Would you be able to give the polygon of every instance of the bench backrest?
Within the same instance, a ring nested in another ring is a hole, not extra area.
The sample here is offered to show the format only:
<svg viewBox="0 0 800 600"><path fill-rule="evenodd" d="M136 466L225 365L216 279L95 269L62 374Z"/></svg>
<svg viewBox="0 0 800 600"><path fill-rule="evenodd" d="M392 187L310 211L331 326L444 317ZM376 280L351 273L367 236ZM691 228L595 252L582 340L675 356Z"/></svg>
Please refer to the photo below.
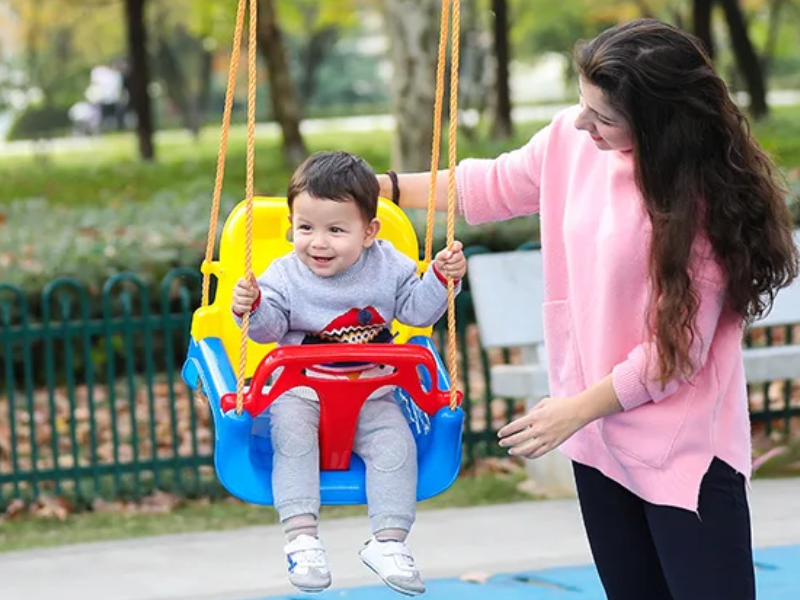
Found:
<svg viewBox="0 0 800 600"><path fill-rule="evenodd" d="M468 276L482 345L486 348L501 347L534 346L543 343L542 313L541 308L544 299L544 287L541 250L475 254L469 258ZM800 323L800 279L795 281L788 287L780 290L770 313L753 325L757 326L773 326ZM794 232L795 243L800 249L800 229Z"/></svg>
<svg viewBox="0 0 800 600"><path fill-rule="evenodd" d="M796 279L790 286L779 291L775 299L772 310L763 318L755 322L753 326L763 327L785 325L800 323L800 279ZM794 232L795 245L800 249L800 229Z"/></svg>
<svg viewBox="0 0 800 600"><path fill-rule="evenodd" d="M543 342L542 315L541 306L544 299L544 287L541 250L475 254L469 258L468 275L482 345L487 348L500 347L532 346Z"/></svg>

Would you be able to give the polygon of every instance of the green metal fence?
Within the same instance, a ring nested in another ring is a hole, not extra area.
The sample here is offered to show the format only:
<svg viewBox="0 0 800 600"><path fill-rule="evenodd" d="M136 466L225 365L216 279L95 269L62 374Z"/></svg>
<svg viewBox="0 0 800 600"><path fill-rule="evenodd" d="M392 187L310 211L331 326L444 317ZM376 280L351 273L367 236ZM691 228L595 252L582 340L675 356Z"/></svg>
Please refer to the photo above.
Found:
<svg viewBox="0 0 800 600"><path fill-rule="evenodd" d="M100 290L91 290L73 278L53 280L40 295L30 297L17 287L0 283L0 511L14 498L31 500L44 494L69 497L78 508L90 506L97 498L138 499L158 488L185 496L224 494L213 474L213 427L207 407L194 400L179 375L187 344L192 313L199 301L200 276L195 270L179 269L170 272L158 286L126 272L111 277ZM468 285L457 299L460 380L466 413L465 454L468 463L477 457L502 453L496 442L496 432L522 404L492 397L489 391L489 364L515 360L514 351L484 352L480 346ZM756 425L787 430L800 408L792 404L792 382L777 383L758 390L750 398L758 405L752 416ZM443 329L436 329L435 338L441 349L444 342Z"/></svg>
<svg viewBox="0 0 800 600"><path fill-rule="evenodd" d="M172 489L185 494L201 493L213 462L208 410L194 402L179 376L200 281L195 270L182 269L170 272L153 295L144 280L127 272L113 276L94 294L77 280L63 278L49 283L39 298L28 298L20 289L0 283L0 506L14 498L31 499L44 494L70 497L76 502L89 504L96 498L140 498L155 488Z"/></svg>

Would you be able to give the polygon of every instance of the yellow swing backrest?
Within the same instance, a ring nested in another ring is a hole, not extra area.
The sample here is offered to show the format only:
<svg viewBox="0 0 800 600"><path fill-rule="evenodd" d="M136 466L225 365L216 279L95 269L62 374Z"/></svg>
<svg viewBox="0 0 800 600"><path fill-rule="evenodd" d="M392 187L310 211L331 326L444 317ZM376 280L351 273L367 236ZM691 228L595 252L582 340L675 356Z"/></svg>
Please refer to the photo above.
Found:
<svg viewBox="0 0 800 600"><path fill-rule="evenodd" d="M231 364L235 369L239 362L241 333L232 315L231 309L233 285L244 275L246 228L246 202L242 201L234 208L228 217L222 231L219 252L219 259L204 266L216 279L217 285L214 300L210 305L195 312L192 323L192 335L196 341L209 337L217 337L221 339ZM254 197L253 202L252 266L255 276L264 272L273 260L291 251L289 213L286 199L273 197ZM391 202L382 198L379 203L378 216L382 224L379 238L388 240L399 250L417 262L421 273L428 266L419 260L419 248L416 233L409 219L401 209ZM261 360L275 345L256 344L248 340L246 377L250 377ZM392 325L397 335L396 341L401 344L414 334L430 335L431 328L419 329L406 326L396 322Z"/></svg>

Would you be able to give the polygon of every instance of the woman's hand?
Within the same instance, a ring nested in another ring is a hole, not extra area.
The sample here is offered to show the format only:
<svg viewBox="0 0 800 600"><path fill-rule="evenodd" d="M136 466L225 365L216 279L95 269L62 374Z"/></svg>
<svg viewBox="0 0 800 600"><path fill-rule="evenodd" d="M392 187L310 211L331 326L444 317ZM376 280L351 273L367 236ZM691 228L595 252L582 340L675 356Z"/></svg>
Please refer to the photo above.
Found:
<svg viewBox="0 0 800 600"><path fill-rule="evenodd" d="M513 456L519 456L532 459L540 457L559 446L587 423L580 415L578 396L561 398L545 398L540 401L528 413L504 426L498 433L500 447L508 448L508 453Z"/></svg>
<svg viewBox="0 0 800 600"><path fill-rule="evenodd" d="M624 410L614 391L612 376L608 375L580 394L558 398L547 397L538 402L528 413L505 426L498 432L500 446L508 448L509 454L529 458L537 458L558 447L580 429L595 420Z"/></svg>

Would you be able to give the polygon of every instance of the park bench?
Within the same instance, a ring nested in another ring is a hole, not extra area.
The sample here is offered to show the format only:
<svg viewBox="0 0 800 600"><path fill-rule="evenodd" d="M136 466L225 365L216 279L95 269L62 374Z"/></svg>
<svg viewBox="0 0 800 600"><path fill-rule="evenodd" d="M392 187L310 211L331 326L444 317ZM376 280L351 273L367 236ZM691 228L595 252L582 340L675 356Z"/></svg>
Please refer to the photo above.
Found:
<svg viewBox="0 0 800 600"><path fill-rule="evenodd" d="M490 368L490 390L493 397L525 399L527 411L549 393L541 307L544 300L542 257L540 250L477 254L469 258L468 274L481 343L484 349L503 348L520 348L521 364L497 364ZM800 340L796 339L790 345L744 349L745 370L748 383L800 378ZM574 485L569 461L559 452L552 452L540 459L527 462L535 493L553 497L574 493ZM752 327L773 327L800 323L800 279L777 295L773 309L768 315L754 323ZM795 242L800 248L800 230L795 233Z"/></svg>
<svg viewBox="0 0 800 600"><path fill-rule="evenodd" d="M800 339L794 339L792 344L744 349L744 362L746 375L748 383L755 383L800 378ZM783 289L777 294L772 310L764 317L753 323L752 327L776 327L800 324L800 280L796 280L788 287ZM794 234L795 243L800 249L800 230L796 230Z"/></svg>

